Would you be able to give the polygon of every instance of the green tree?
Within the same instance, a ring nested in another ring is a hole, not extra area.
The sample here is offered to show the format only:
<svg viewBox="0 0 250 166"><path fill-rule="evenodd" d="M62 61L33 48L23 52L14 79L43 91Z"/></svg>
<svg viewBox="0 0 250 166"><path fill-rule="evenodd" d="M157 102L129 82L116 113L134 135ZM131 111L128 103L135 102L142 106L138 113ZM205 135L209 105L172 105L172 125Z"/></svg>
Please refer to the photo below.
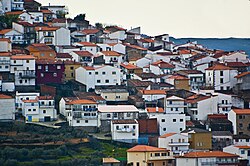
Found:
<svg viewBox="0 0 250 166"><path fill-rule="evenodd" d="M86 14L79 14L73 18L75 19L73 20L78 21L84 21L86 16Z"/></svg>
<svg viewBox="0 0 250 166"><path fill-rule="evenodd" d="M103 29L104 27L105 26L101 23L95 23L95 27L98 29Z"/></svg>
<svg viewBox="0 0 250 166"><path fill-rule="evenodd" d="M12 28L12 22L17 22L18 20L18 15L1 15L0 18L1 22L0 20L0 28L4 29L11 28Z"/></svg>

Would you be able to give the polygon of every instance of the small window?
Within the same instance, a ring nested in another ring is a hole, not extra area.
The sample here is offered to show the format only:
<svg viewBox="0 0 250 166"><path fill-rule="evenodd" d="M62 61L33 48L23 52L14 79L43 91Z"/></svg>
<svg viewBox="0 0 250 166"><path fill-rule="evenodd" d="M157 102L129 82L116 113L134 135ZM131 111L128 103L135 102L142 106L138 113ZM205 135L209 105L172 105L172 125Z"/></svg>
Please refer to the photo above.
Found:
<svg viewBox="0 0 250 166"><path fill-rule="evenodd" d="M106 73L107 72L102 72L102 75L105 75Z"/></svg>
<svg viewBox="0 0 250 166"><path fill-rule="evenodd" d="M44 73L41 73L41 77L44 77Z"/></svg>
<svg viewBox="0 0 250 166"><path fill-rule="evenodd" d="M223 76L223 71L220 71L220 76Z"/></svg>
<svg viewBox="0 0 250 166"><path fill-rule="evenodd" d="M58 70L61 69L61 65L57 65L57 68Z"/></svg>
<svg viewBox="0 0 250 166"><path fill-rule="evenodd" d="M166 128L163 128L163 131L166 131Z"/></svg>
<svg viewBox="0 0 250 166"><path fill-rule="evenodd" d="M119 130L119 126L116 126L116 130Z"/></svg>
<svg viewBox="0 0 250 166"><path fill-rule="evenodd" d="M57 77L57 73L53 73L53 77Z"/></svg>
<svg viewBox="0 0 250 166"><path fill-rule="evenodd" d="M74 67L70 67L71 70L74 70Z"/></svg>
<svg viewBox="0 0 250 166"><path fill-rule="evenodd" d="M77 120L76 123L80 123L80 120Z"/></svg>
<svg viewBox="0 0 250 166"><path fill-rule="evenodd" d="M46 110L43 110L43 113L46 114Z"/></svg>
<svg viewBox="0 0 250 166"><path fill-rule="evenodd" d="M221 79L220 77L220 83L223 83L224 82L222 77Z"/></svg>
<svg viewBox="0 0 250 166"><path fill-rule="evenodd" d="M14 60L14 63L16 63L16 60Z"/></svg>
<svg viewBox="0 0 250 166"><path fill-rule="evenodd" d="M85 123L88 123L88 120L85 120Z"/></svg>
<svg viewBox="0 0 250 166"><path fill-rule="evenodd" d="M40 71L42 68L42 66L38 65L37 69L38 68Z"/></svg>
<svg viewBox="0 0 250 166"><path fill-rule="evenodd" d="M29 63L29 60L26 60L26 63Z"/></svg>
<svg viewBox="0 0 250 166"><path fill-rule="evenodd" d="M180 119L180 122L183 122L183 119Z"/></svg>
<svg viewBox="0 0 250 166"><path fill-rule="evenodd" d="M160 156L160 153L155 153L156 158L157 157Z"/></svg>
<svg viewBox="0 0 250 166"><path fill-rule="evenodd" d="M105 80L105 83L109 83L109 80Z"/></svg>
<svg viewBox="0 0 250 166"><path fill-rule="evenodd" d="M28 111L31 111L31 109L28 109Z"/></svg>
<svg viewBox="0 0 250 166"><path fill-rule="evenodd" d="M98 72L95 72L95 75L98 75Z"/></svg>
<svg viewBox="0 0 250 166"><path fill-rule="evenodd" d="M162 119L161 122L165 122L165 119Z"/></svg>
<svg viewBox="0 0 250 166"><path fill-rule="evenodd" d="M107 114L107 118L110 118L112 116L109 114Z"/></svg>
<svg viewBox="0 0 250 166"><path fill-rule="evenodd" d="M241 154L245 154L245 150L241 150Z"/></svg>
<svg viewBox="0 0 250 166"><path fill-rule="evenodd" d="M36 111L36 109L33 109L33 111Z"/></svg>
<svg viewBox="0 0 250 166"><path fill-rule="evenodd" d="M133 129L136 129L136 127L137 126L133 125Z"/></svg>
<svg viewBox="0 0 250 166"><path fill-rule="evenodd" d="M101 80L97 80L97 83L101 83Z"/></svg>
<svg viewBox="0 0 250 166"><path fill-rule="evenodd" d="M132 136L135 136L137 134L133 133L132 132Z"/></svg>
<svg viewBox="0 0 250 166"><path fill-rule="evenodd" d="M91 73L93 72L89 72L89 75L93 74Z"/></svg>
<svg viewBox="0 0 250 166"><path fill-rule="evenodd" d="M127 117L130 117L132 115L129 113L127 113Z"/></svg>
<svg viewBox="0 0 250 166"><path fill-rule="evenodd" d="M173 122L176 122L176 119L173 119Z"/></svg>
<svg viewBox="0 0 250 166"><path fill-rule="evenodd" d="M112 75L116 75L116 72L114 71L113 70Z"/></svg>

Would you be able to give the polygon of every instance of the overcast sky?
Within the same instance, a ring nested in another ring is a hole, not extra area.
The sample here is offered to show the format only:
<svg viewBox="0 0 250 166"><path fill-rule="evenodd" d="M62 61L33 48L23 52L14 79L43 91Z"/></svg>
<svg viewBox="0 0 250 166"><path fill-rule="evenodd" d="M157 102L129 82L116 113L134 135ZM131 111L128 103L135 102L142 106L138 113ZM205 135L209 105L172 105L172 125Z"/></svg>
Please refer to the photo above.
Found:
<svg viewBox="0 0 250 166"><path fill-rule="evenodd" d="M81 13L86 13L86 19L90 21L91 25L97 22L108 24L113 24L120 25L127 29L134 27L141 26L142 33L150 35L156 35L164 33L167 33L172 36L177 37L217 37L221 38L228 37L233 37L250 38L250 0L125 0L58 0L37 0L44 5L48 5L49 2L52 5L58 4L65 5L69 8L69 17L73 17Z"/></svg>

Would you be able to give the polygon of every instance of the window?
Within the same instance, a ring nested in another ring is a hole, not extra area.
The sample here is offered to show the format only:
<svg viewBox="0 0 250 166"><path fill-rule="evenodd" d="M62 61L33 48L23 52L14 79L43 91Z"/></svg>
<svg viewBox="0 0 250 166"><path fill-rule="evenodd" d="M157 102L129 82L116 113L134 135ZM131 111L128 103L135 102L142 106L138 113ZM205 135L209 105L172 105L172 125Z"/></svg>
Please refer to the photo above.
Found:
<svg viewBox="0 0 250 166"><path fill-rule="evenodd" d="M61 65L57 65L57 68L58 70L61 69Z"/></svg>
<svg viewBox="0 0 250 166"><path fill-rule="evenodd" d="M98 72L95 72L95 75L98 75Z"/></svg>
<svg viewBox="0 0 250 166"><path fill-rule="evenodd" d="M105 75L106 73L107 72L102 72L102 75Z"/></svg>
<svg viewBox="0 0 250 166"><path fill-rule="evenodd" d="M243 126L243 124L241 123L239 123L239 127L242 128Z"/></svg>
<svg viewBox="0 0 250 166"><path fill-rule="evenodd" d="M166 128L163 128L163 131L166 131Z"/></svg>
<svg viewBox="0 0 250 166"><path fill-rule="evenodd" d="M107 114L107 118L110 118L112 116L109 114Z"/></svg>
<svg viewBox="0 0 250 166"><path fill-rule="evenodd" d="M41 73L41 77L44 77L44 75L45 74Z"/></svg>
<svg viewBox="0 0 250 166"><path fill-rule="evenodd" d="M36 111L36 109L33 109L33 111Z"/></svg>
<svg viewBox="0 0 250 166"><path fill-rule="evenodd" d="M14 71L18 70L16 69L18 68L14 67Z"/></svg>
<svg viewBox="0 0 250 166"><path fill-rule="evenodd" d="M53 77L57 77L57 73L53 73Z"/></svg>
<svg viewBox="0 0 250 166"><path fill-rule="evenodd" d="M105 83L109 83L109 80L105 80Z"/></svg>
<svg viewBox="0 0 250 166"><path fill-rule="evenodd" d="M241 114L240 116L239 114L239 119L243 119Z"/></svg>
<svg viewBox="0 0 250 166"><path fill-rule="evenodd" d="M19 83L22 84L24 82L21 80L19 80Z"/></svg>
<svg viewBox="0 0 250 166"><path fill-rule="evenodd" d="M16 60L14 60L14 63L16 63Z"/></svg>
<svg viewBox="0 0 250 166"><path fill-rule="evenodd" d="M160 156L160 153L155 153L155 156Z"/></svg>
<svg viewBox="0 0 250 166"><path fill-rule="evenodd" d="M178 111L178 108L175 108L175 111Z"/></svg>
<svg viewBox="0 0 250 166"><path fill-rule="evenodd" d="M165 122L165 119L160 120L163 122Z"/></svg>
<svg viewBox="0 0 250 166"><path fill-rule="evenodd" d="M172 105L172 101L169 101L169 105Z"/></svg>
<svg viewBox="0 0 250 166"><path fill-rule="evenodd" d="M130 117L131 116L130 113L127 113L127 117Z"/></svg>
<svg viewBox="0 0 250 166"><path fill-rule="evenodd" d="M26 67L26 70L29 70L29 67Z"/></svg>
<svg viewBox="0 0 250 166"><path fill-rule="evenodd" d="M45 71L48 71L48 65L45 66Z"/></svg>
<svg viewBox="0 0 250 166"><path fill-rule="evenodd" d="M113 113L113 117L116 118L118 117L118 114L117 113Z"/></svg>
<svg viewBox="0 0 250 166"><path fill-rule="evenodd" d="M223 83L223 78L220 78L220 83Z"/></svg>
<svg viewBox="0 0 250 166"><path fill-rule="evenodd" d="M28 109L28 111L31 111L31 109Z"/></svg>
<svg viewBox="0 0 250 166"><path fill-rule="evenodd" d="M101 83L101 80L97 80L97 83Z"/></svg>
<svg viewBox="0 0 250 166"><path fill-rule="evenodd" d="M137 126L133 125L133 129L136 129L136 127Z"/></svg>
<svg viewBox="0 0 250 166"><path fill-rule="evenodd" d="M116 75L116 72L114 71L113 70L112 75Z"/></svg>
<svg viewBox="0 0 250 166"><path fill-rule="evenodd" d="M116 126L116 130L119 130L119 126Z"/></svg>
<svg viewBox="0 0 250 166"><path fill-rule="evenodd" d="M241 150L241 154L245 154L245 150Z"/></svg>
<svg viewBox="0 0 250 166"><path fill-rule="evenodd" d="M38 65L37 69L38 68L40 71L42 68L42 66Z"/></svg>
<svg viewBox="0 0 250 166"><path fill-rule="evenodd" d="M93 74L91 73L93 72L89 72L89 75Z"/></svg>
<svg viewBox="0 0 250 166"><path fill-rule="evenodd" d="M80 120L77 120L76 123L80 123Z"/></svg>
<svg viewBox="0 0 250 166"><path fill-rule="evenodd" d="M85 120L85 123L88 123L88 120Z"/></svg>
<svg viewBox="0 0 250 166"><path fill-rule="evenodd" d="M176 119L173 119L173 122L176 122Z"/></svg>
<svg viewBox="0 0 250 166"><path fill-rule="evenodd" d="M220 76L223 76L223 71L220 71Z"/></svg>
<svg viewBox="0 0 250 166"><path fill-rule="evenodd" d="M181 131L184 129L180 128L180 132Z"/></svg>
<svg viewBox="0 0 250 166"><path fill-rule="evenodd" d="M137 134L133 133L132 132L132 136L135 136Z"/></svg>
<svg viewBox="0 0 250 166"><path fill-rule="evenodd" d="M27 83L27 80L25 80L25 83Z"/></svg>
<svg viewBox="0 0 250 166"><path fill-rule="evenodd" d="M183 122L183 119L180 119L180 122Z"/></svg>
<svg viewBox="0 0 250 166"><path fill-rule="evenodd" d="M137 161L136 166L140 166L140 163L138 162Z"/></svg>
<svg viewBox="0 0 250 166"><path fill-rule="evenodd" d="M5 69L8 69L10 67L6 66L5 65Z"/></svg>
<svg viewBox="0 0 250 166"><path fill-rule="evenodd" d="M43 113L46 114L46 110L43 110Z"/></svg>
<svg viewBox="0 0 250 166"><path fill-rule="evenodd" d="M220 88L220 90L223 90L224 89L222 85Z"/></svg>
<svg viewBox="0 0 250 166"><path fill-rule="evenodd" d="M71 70L74 70L74 67L70 67Z"/></svg>
<svg viewBox="0 0 250 166"><path fill-rule="evenodd" d="M161 156L167 156L167 153L161 153Z"/></svg>

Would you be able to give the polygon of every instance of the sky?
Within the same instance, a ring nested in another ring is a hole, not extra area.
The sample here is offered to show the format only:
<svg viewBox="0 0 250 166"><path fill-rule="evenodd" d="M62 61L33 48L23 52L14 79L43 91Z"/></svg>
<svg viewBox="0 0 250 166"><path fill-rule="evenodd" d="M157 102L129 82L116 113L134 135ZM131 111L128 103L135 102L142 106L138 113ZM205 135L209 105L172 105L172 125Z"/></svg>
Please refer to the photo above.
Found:
<svg viewBox="0 0 250 166"><path fill-rule="evenodd" d="M110 25L115 24L127 29L134 28L140 26L142 33L153 36L165 33L177 38L186 37L211 38L215 37L220 38L234 37L243 38L250 38L250 0L125 0L58 0L36 0L44 5L66 5L69 9L69 15L66 17L73 17L81 13L86 13L86 18L93 25L98 22Z"/></svg>

